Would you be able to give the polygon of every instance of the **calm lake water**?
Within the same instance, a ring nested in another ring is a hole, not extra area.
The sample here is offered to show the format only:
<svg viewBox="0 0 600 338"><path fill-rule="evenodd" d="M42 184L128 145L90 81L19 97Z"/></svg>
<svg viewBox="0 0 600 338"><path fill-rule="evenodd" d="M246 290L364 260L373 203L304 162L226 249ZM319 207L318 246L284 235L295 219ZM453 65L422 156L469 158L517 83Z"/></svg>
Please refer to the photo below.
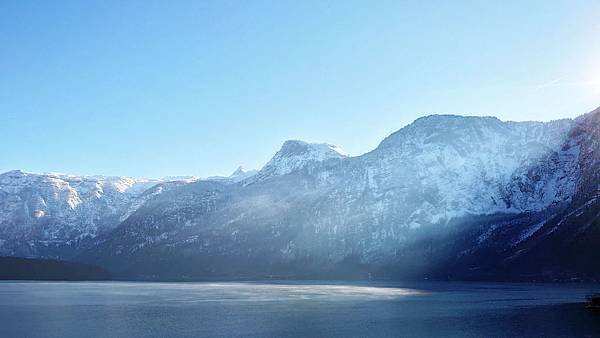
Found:
<svg viewBox="0 0 600 338"><path fill-rule="evenodd" d="M303 282L272 283L150 283L120 282L0 282L0 337L86 337L255 336L259 337L320 336L364 337L369 336L461 336L487 337L542 336L552 337L567 336L600 336L600 316L584 308L582 303L587 293L600 290L600 285L547 285L479 283L373 283Z"/></svg>

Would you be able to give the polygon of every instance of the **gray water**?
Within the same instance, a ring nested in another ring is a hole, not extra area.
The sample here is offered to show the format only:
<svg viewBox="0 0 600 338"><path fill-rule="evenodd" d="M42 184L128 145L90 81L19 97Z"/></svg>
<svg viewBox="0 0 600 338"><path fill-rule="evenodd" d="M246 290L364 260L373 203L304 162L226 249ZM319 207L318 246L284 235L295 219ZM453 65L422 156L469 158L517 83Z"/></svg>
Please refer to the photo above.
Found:
<svg viewBox="0 0 600 338"><path fill-rule="evenodd" d="M387 336L445 336L504 337L525 336L540 337L579 336L600 336L600 315L584 308L582 303L589 292L600 289L598 285L546 285L485 283L354 283L329 282L179 283L91 282L0 282L0 337L159 337L182 336L197 337L238 336L277 337L302 336L346 337Z"/></svg>

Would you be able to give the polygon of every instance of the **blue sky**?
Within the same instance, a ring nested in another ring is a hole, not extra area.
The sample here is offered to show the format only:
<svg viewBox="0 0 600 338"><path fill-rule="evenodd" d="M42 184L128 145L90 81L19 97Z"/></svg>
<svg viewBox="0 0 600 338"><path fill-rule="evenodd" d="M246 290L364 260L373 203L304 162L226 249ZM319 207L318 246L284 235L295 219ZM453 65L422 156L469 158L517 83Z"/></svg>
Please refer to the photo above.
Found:
<svg viewBox="0 0 600 338"><path fill-rule="evenodd" d="M259 169L288 138L336 144L355 156L373 149L384 137L418 117L435 113L496 116L512 120L546 120L579 115L600 105L600 2L596 1L346 1L17 1L3 0L0 7L0 171L16 169L38 172L56 171L77 174L128 175L146 177L228 174L240 164Z"/></svg>

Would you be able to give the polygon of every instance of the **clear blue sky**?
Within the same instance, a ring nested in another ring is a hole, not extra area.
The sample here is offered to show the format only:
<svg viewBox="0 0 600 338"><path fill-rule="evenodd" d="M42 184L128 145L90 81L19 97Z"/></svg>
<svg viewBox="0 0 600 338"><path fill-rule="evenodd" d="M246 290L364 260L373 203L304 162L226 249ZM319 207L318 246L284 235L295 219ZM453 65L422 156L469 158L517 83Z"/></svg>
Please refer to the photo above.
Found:
<svg viewBox="0 0 600 338"><path fill-rule="evenodd" d="M490 115L513 120L543 120L577 116L600 105L600 1L593 1L410 1L313 1L38 1L0 0L0 171L19 169L37 172L56 171L77 174L125 175L147 177L228 174L239 164L259 169L288 138L333 143L356 155L372 150L384 137L420 116L435 113Z"/></svg>

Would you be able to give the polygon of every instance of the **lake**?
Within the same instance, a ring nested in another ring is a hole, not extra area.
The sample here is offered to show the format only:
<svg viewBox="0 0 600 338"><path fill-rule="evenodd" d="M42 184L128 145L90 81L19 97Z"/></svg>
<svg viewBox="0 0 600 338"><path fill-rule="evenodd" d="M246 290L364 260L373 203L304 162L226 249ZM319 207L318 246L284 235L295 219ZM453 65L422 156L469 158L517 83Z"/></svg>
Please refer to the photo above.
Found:
<svg viewBox="0 0 600 338"><path fill-rule="evenodd" d="M0 337L153 337L186 336L192 337L243 336L272 337L310 336L332 337L401 336L487 337L542 336L600 336L600 315L585 309L582 303L589 292L600 290L600 285L581 285L428 282L418 283L285 282L204 283L75 282L0 282Z"/></svg>

